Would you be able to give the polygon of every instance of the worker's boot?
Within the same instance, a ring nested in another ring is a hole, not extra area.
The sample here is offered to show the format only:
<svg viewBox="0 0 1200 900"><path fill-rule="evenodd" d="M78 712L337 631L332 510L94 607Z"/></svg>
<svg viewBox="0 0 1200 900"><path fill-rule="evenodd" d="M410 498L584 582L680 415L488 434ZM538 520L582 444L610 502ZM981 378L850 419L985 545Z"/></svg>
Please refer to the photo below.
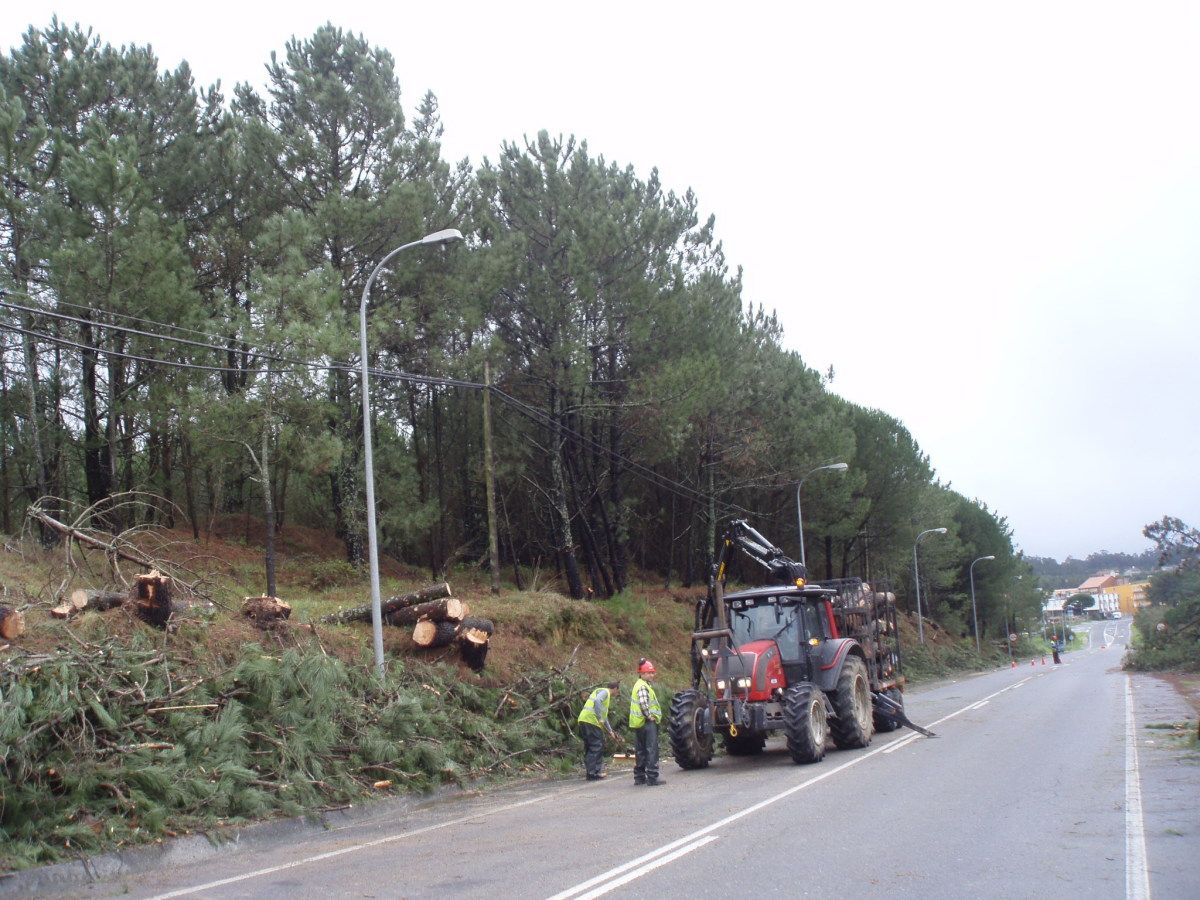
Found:
<svg viewBox="0 0 1200 900"><path fill-rule="evenodd" d="M664 780L656 778L656 779L646 781L646 786L660 786L665 784Z"/></svg>

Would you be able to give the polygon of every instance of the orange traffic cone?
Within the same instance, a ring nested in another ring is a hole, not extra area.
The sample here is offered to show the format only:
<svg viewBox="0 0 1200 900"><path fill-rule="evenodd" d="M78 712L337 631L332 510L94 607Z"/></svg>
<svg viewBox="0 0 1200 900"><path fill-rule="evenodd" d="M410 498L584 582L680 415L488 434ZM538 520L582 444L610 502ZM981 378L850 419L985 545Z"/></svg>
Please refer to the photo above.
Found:
<svg viewBox="0 0 1200 900"><path fill-rule="evenodd" d="M1011 663L1011 668L1014 668L1014 670L1017 666L1015 660L1012 660Z"/></svg>
<svg viewBox="0 0 1200 900"><path fill-rule="evenodd" d="M1041 659L1041 661L1042 665L1046 665L1046 660L1044 656Z"/></svg>
<svg viewBox="0 0 1200 900"><path fill-rule="evenodd" d="M1031 659L1030 663L1031 667L1035 665L1035 661Z"/></svg>

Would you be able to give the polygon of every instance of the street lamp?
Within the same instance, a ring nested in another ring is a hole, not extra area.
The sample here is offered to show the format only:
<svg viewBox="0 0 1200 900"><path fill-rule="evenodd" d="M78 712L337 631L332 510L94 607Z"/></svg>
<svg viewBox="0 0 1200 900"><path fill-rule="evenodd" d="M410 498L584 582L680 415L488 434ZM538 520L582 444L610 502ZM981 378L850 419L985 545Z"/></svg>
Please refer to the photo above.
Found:
<svg viewBox="0 0 1200 900"><path fill-rule="evenodd" d="M969 572L973 618L973 624L977 649L977 655L980 655L980 641L978 628L977 613L973 575L973 569L975 564L980 561L991 560L995 559L994 555L990 555L975 559L971 564L969 568Z"/></svg>
<svg viewBox="0 0 1200 900"><path fill-rule="evenodd" d="M921 603L918 558L917 548L921 539L927 535L932 534L946 534L948 530L944 527L939 528L929 529L919 533L914 543L914 582L917 604L918 626L919 642L924 644L923 633L923 621Z"/></svg>
<svg viewBox="0 0 1200 900"><path fill-rule="evenodd" d="M840 462L817 467L808 472L797 484L796 491L796 498L798 525L798 532L800 548L800 561L802 565L806 564L800 495L802 485L806 479L817 472L825 470L844 472L848 469L848 463Z"/></svg>
<svg viewBox="0 0 1200 900"><path fill-rule="evenodd" d="M426 235L419 240L402 245L388 253L373 270L367 280L363 290L360 307L360 344L366 492L373 637L375 662L379 675L384 674L384 662L382 622L373 469L371 415L370 411L366 312L371 287L378 274L388 262L401 252L414 246L463 240L463 236L458 229L446 229Z"/></svg>

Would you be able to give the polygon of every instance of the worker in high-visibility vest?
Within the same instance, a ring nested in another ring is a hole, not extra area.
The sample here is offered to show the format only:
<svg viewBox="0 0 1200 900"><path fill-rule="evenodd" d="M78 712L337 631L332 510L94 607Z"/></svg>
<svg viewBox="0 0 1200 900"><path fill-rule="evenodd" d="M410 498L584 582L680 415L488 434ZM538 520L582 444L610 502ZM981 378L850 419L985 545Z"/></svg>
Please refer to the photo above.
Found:
<svg viewBox="0 0 1200 900"><path fill-rule="evenodd" d="M638 665L638 678L631 692L630 699L629 724L635 735L635 751L634 784L653 786L665 784L659 777L659 757L658 728L662 715L658 699L650 683L656 678L656 670L652 662L643 658Z"/></svg>
<svg viewBox="0 0 1200 900"><path fill-rule="evenodd" d="M611 700L619 692L619 682L614 681L608 683L606 687L599 687L593 690L578 717L578 729L584 744L584 761L587 780L599 780L608 776L602 771L604 736L606 730L609 737L616 738L608 718Z"/></svg>

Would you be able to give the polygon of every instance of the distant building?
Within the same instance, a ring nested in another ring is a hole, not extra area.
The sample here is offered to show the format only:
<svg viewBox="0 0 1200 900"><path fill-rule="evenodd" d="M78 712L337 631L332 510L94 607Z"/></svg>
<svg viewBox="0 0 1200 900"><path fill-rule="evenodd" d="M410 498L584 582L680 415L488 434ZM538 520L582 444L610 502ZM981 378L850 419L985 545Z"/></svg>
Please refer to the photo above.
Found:
<svg viewBox="0 0 1200 900"><path fill-rule="evenodd" d="M1138 609L1149 605L1147 594L1149 582L1143 581L1120 584L1113 588L1118 598L1119 610L1125 615L1134 615Z"/></svg>
<svg viewBox="0 0 1200 900"><path fill-rule="evenodd" d="M1096 617L1111 618L1115 612L1126 612L1121 603L1119 590L1122 586L1122 579L1114 572L1092 575L1077 587L1055 590L1043 607L1044 614L1048 620L1061 620L1064 603L1070 598L1078 594L1086 594L1092 596L1094 601L1092 606L1085 609L1082 614ZM1127 611L1132 616L1133 606Z"/></svg>

